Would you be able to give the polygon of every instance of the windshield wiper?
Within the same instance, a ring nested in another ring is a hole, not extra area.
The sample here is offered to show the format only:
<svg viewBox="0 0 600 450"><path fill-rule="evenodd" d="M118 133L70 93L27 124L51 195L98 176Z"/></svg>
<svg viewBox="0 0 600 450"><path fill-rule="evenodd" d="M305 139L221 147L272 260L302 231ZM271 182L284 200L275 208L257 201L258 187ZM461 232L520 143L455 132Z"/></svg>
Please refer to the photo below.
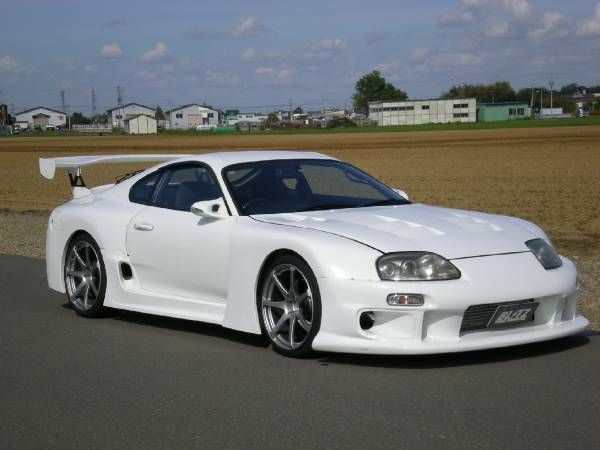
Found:
<svg viewBox="0 0 600 450"><path fill-rule="evenodd" d="M315 205L297 210L297 212L304 212L322 210L338 209L349 208L355 208L361 206L359 205L354 205L344 204L338 203L340 204L327 204Z"/></svg>
<svg viewBox="0 0 600 450"><path fill-rule="evenodd" d="M410 201L403 199L386 199L384 200L378 201L373 203L362 205L364 207L380 206L391 205L399 205L410 204Z"/></svg>

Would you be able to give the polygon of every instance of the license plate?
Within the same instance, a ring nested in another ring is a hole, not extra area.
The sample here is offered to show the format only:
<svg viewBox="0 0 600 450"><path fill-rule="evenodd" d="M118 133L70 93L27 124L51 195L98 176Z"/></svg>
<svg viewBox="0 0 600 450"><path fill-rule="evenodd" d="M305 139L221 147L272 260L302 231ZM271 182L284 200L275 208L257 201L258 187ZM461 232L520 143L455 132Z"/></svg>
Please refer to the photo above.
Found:
<svg viewBox="0 0 600 450"><path fill-rule="evenodd" d="M488 328L500 328L509 326L513 326L533 321L534 317L534 312L539 305L538 303L530 302L531 303L526 303L506 305L500 305L497 309L487 325Z"/></svg>

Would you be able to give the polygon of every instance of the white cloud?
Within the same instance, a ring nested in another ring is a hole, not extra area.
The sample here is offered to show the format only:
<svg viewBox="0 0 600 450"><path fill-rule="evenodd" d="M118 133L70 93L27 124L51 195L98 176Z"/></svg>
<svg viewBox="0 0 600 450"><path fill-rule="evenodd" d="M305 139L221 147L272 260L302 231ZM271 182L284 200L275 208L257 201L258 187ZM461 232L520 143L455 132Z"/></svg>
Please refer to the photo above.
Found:
<svg viewBox="0 0 600 450"><path fill-rule="evenodd" d="M511 35L511 30L510 26L507 22L503 21L494 21L486 26L484 30L484 36L491 38L502 38L507 37Z"/></svg>
<svg viewBox="0 0 600 450"><path fill-rule="evenodd" d="M442 15L438 21L438 25L446 27L459 27L469 25L483 18L491 18L498 20L498 16L502 15L514 20L521 22L525 21L531 18L534 10L528 0L462 0L457 11L453 11Z"/></svg>
<svg viewBox="0 0 600 450"><path fill-rule="evenodd" d="M528 0L500 0L500 4L512 15L512 17L518 20L524 20L530 17L533 10Z"/></svg>
<svg viewBox="0 0 600 450"><path fill-rule="evenodd" d="M425 60L429 53L429 50L425 48L417 48L413 51L412 60L416 62L421 62Z"/></svg>
<svg viewBox="0 0 600 450"><path fill-rule="evenodd" d="M305 59L327 59L333 57L341 52L346 49L346 43L342 40L338 38L330 38L324 39L316 43L309 44L306 51L303 55Z"/></svg>
<svg viewBox="0 0 600 450"><path fill-rule="evenodd" d="M168 54L168 47L162 42L158 42L153 48L143 53L140 59L143 62L152 62L164 59Z"/></svg>
<svg viewBox="0 0 600 450"><path fill-rule="evenodd" d="M579 26L577 33L581 36L589 36L600 35L600 1L596 7L595 13L591 18L587 20L582 22Z"/></svg>
<svg viewBox="0 0 600 450"><path fill-rule="evenodd" d="M236 25L232 31L232 36L242 37L255 36L260 34L264 32L265 30L264 26L260 22L258 18L254 16L247 16L239 19Z"/></svg>
<svg viewBox="0 0 600 450"><path fill-rule="evenodd" d="M110 44L106 44L101 47L100 52L101 56L105 58L110 59L118 58L123 56L123 51L118 43L112 43Z"/></svg>
<svg viewBox="0 0 600 450"><path fill-rule="evenodd" d="M432 56L429 62L430 65L437 68L447 67L468 66L479 65L482 61L481 57L471 53L453 52L445 52L443 53L439 53Z"/></svg>
<svg viewBox="0 0 600 450"><path fill-rule="evenodd" d="M242 59L245 61L251 61L256 56L256 52L254 49L250 48L247 48L242 55Z"/></svg>
<svg viewBox="0 0 600 450"><path fill-rule="evenodd" d="M256 16L246 16L238 19L237 23L230 30L222 31L212 31L198 28L186 31L183 35L190 39L219 39L236 38L255 37L261 35L266 32L266 29Z"/></svg>
<svg viewBox="0 0 600 450"><path fill-rule="evenodd" d="M459 13L453 12L447 13L441 16L438 21L439 25L446 27L459 27L471 24L474 19L473 13L469 11L460 12Z"/></svg>
<svg viewBox="0 0 600 450"><path fill-rule="evenodd" d="M541 25L528 33L529 37L536 39L546 39L566 36L569 32L568 28L569 24L569 20L561 14L556 12L548 12L543 14Z"/></svg>
<svg viewBox="0 0 600 450"><path fill-rule="evenodd" d="M26 66L9 55L5 55L7 56L0 57L0 75L28 75L34 72L32 68Z"/></svg>
<svg viewBox="0 0 600 450"><path fill-rule="evenodd" d="M260 77L273 79L282 81L290 78L292 74L292 71L286 68L278 69L271 67L260 67L255 69L254 73Z"/></svg>
<svg viewBox="0 0 600 450"><path fill-rule="evenodd" d="M242 53L241 58L244 62L259 61L265 62L268 61L283 61L289 59L289 53L268 51L262 52L257 51L252 48L248 48Z"/></svg>
<svg viewBox="0 0 600 450"><path fill-rule="evenodd" d="M387 73L397 71L401 68L401 64L400 63L395 61L390 61L392 62L387 62L378 64L373 68L383 73Z"/></svg>

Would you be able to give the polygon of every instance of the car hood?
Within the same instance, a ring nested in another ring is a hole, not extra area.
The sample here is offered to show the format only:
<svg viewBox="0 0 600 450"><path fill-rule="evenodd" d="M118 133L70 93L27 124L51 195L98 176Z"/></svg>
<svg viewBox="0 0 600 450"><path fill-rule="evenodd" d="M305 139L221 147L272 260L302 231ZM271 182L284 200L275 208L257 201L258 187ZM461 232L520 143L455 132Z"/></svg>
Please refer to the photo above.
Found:
<svg viewBox="0 0 600 450"><path fill-rule="evenodd" d="M541 236L535 232L535 226L518 218L416 204L292 213L257 215L252 218L268 223L314 229L348 238L372 247L384 253L402 251L427 251L436 253L449 259L517 252L530 251L524 242Z"/></svg>

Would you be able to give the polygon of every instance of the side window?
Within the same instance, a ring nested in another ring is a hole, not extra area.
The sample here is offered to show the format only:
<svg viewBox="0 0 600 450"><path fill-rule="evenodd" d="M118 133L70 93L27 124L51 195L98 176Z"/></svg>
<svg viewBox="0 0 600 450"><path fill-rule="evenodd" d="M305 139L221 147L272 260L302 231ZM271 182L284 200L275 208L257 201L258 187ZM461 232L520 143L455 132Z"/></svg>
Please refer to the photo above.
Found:
<svg viewBox="0 0 600 450"><path fill-rule="evenodd" d="M154 203L154 206L184 211L190 211L191 205L198 201L213 200L218 198L222 195L219 187L212 175L207 168L195 165L186 165L172 168L167 174Z"/></svg>
<svg viewBox="0 0 600 450"><path fill-rule="evenodd" d="M131 202L145 204L150 204L152 201L153 194L163 172L159 170L143 178L134 184L130 191L129 195L129 199Z"/></svg>

